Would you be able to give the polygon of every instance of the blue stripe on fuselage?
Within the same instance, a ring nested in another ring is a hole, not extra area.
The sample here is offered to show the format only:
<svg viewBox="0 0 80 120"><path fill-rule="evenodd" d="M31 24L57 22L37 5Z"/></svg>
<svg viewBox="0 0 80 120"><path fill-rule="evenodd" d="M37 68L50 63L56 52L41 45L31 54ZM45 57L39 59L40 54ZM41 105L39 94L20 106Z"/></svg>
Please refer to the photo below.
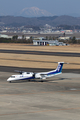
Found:
<svg viewBox="0 0 80 120"><path fill-rule="evenodd" d="M53 75L55 75L59 73L60 73L62 72L53 71L55 72L51 72L47 74L47 76L55 74Z"/></svg>
<svg viewBox="0 0 80 120"><path fill-rule="evenodd" d="M28 77L30 78L24 78L18 80L23 80L34 79L36 77Z"/></svg>

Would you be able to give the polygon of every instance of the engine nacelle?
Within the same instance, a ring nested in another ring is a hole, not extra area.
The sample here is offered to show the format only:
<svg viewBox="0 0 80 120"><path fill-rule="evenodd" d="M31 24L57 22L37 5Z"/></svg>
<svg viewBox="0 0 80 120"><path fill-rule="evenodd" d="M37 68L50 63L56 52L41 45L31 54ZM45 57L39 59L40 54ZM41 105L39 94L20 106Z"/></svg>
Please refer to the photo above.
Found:
<svg viewBox="0 0 80 120"><path fill-rule="evenodd" d="M38 73L36 73L35 76L36 79L38 79L42 78L40 74Z"/></svg>

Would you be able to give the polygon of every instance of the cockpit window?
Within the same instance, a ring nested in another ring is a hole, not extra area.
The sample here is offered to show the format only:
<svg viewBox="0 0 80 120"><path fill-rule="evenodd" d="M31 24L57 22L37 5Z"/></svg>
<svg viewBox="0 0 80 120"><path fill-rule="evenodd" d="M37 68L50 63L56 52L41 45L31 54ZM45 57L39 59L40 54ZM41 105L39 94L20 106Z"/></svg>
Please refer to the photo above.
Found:
<svg viewBox="0 0 80 120"><path fill-rule="evenodd" d="M15 76L11 76L11 78L15 78Z"/></svg>
<svg viewBox="0 0 80 120"><path fill-rule="evenodd" d="M30 74L28 71L27 74Z"/></svg>

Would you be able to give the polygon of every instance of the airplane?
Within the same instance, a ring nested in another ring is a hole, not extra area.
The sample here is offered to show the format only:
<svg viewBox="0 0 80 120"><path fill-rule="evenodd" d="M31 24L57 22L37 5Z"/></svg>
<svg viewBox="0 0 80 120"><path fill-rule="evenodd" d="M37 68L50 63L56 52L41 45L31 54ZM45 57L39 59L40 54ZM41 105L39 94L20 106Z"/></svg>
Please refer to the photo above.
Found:
<svg viewBox="0 0 80 120"><path fill-rule="evenodd" d="M64 62L58 62L58 65L56 69L51 71L45 72L41 72L37 73L31 72L17 71L15 71L21 73L17 75L13 75L6 80L11 83L11 81L21 80L25 80L38 79L43 79L41 81L44 79L55 76L56 75L58 75L62 73L62 69Z"/></svg>

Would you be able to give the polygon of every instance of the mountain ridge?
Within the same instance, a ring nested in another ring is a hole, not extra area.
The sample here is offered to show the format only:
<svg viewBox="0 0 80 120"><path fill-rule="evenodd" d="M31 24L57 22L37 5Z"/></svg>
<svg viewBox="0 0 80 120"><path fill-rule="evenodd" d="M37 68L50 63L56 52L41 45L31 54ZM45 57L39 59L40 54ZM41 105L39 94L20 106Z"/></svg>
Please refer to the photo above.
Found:
<svg viewBox="0 0 80 120"><path fill-rule="evenodd" d="M67 25L79 25L80 27L80 17L75 17L63 15L64 16L53 16L47 17L49 16L45 17L47 16L43 17L31 17L33 18L26 17L16 16L18 17L10 16L0 16L0 25L9 26L17 26L15 27L20 26L24 26L28 25L37 26L45 26L43 25L48 24L52 26Z"/></svg>

